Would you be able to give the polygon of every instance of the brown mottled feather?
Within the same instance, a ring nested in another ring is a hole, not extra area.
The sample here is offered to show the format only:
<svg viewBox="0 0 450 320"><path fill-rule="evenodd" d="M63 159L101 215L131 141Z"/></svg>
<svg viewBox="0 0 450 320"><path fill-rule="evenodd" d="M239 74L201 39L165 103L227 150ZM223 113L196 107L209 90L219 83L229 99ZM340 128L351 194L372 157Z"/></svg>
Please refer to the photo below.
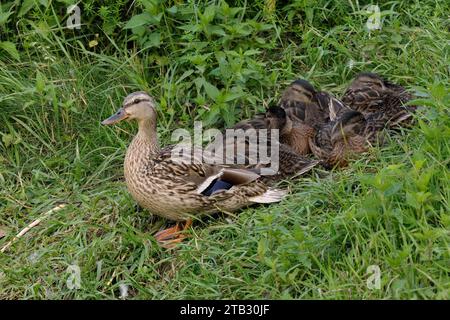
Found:
<svg viewBox="0 0 450 320"><path fill-rule="evenodd" d="M299 79L290 84L284 91L280 100L279 106L285 109L288 117L294 116L303 121L308 125L313 126L321 125L335 119L338 116L345 112L351 110L343 103L334 97L329 93L321 91L317 91L307 80Z"/></svg>
<svg viewBox="0 0 450 320"><path fill-rule="evenodd" d="M366 119L362 113L355 111L350 111L345 113L335 120L324 125L319 129L314 137L309 139L310 146L312 151L315 156L323 160L324 166L331 168L336 166L341 167L346 166L350 158L359 153L367 151L368 145L366 135Z"/></svg>
<svg viewBox="0 0 450 320"><path fill-rule="evenodd" d="M232 149L233 158L229 159L226 156L226 151L223 152L224 161L228 161L236 164L238 155L244 158L242 166L247 169L257 169L273 167L271 163L263 163L259 157L252 156L249 151L250 139L249 135L256 135L259 148L263 145L267 144L267 156L272 158L272 147L274 152L278 152L278 170L276 174L266 179L271 181L283 179L302 174L308 171L320 162L302 156L309 152L308 136L313 134L313 129L306 126L303 128L296 124L292 127L290 118L287 122L283 109L279 108L283 113L283 117L274 116L269 110L264 116L259 115L249 120L242 121L231 129L242 129L244 133L238 139L230 141L223 135L218 145L214 146L211 143L206 150L216 150L224 145L224 150ZM237 152L237 147L241 148L242 152ZM287 142L292 142L294 147L290 146ZM286 132L286 127L290 128Z"/></svg>
<svg viewBox="0 0 450 320"><path fill-rule="evenodd" d="M386 80L374 73L360 73L351 84L342 97L342 101L351 108L362 113L366 116L376 113L380 113L376 117L384 120L386 127L392 128L398 125L406 125L411 123L412 119L412 113L416 110L417 106L407 106L406 103L413 98L412 94L408 93L405 88L397 84L392 83Z"/></svg>

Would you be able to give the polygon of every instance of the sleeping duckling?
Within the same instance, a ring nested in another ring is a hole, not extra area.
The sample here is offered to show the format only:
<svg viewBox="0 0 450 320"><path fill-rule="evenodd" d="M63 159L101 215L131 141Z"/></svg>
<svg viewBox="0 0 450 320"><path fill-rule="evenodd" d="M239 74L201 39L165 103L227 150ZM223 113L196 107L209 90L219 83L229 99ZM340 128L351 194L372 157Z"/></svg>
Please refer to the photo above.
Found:
<svg viewBox="0 0 450 320"><path fill-rule="evenodd" d="M317 157L323 160L323 165L328 168L339 167L343 167L347 165L350 159L354 158L358 154L368 151L369 147L382 144L386 136L388 127L388 119L385 112L382 111L370 113L366 115L358 111L348 111L335 120L328 123L319 128L313 138L309 138L309 143L312 153Z"/></svg>
<svg viewBox="0 0 450 320"><path fill-rule="evenodd" d="M370 118L368 122L362 113L355 111L348 111L344 113L338 118L332 121L327 122L320 126L316 125L316 128L312 128L296 118L292 120L293 117L287 117L283 109L279 107L271 107L268 111L266 117L272 125L280 130L280 141L290 146L297 152L312 152L317 158L321 159L321 163L325 168L330 169L336 166L341 167L346 166L351 158L360 153L367 151L371 143L379 137L378 133L383 129L382 123L377 121L376 117Z"/></svg>
<svg viewBox="0 0 450 320"><path fill-rule="evenodd" d="M325 124L318 129L314 137L309 138L309 143L313 154L317 157L323 160L323 166L329 169L335 167L342 167L346 166L351 158L356 154L364 152L368 150L367 125L367 121L363 114L357 111L348 111L335 120Z"/></svg>
<svg viewBox="0 0 450 320"><path fill-rule="evenodd" d="M279 104L286 112L288 117L294 116L301 120L306 124L312 127L324 124L335 119L342 114L351 109L338 99L329 93L322 91L318 91L307 81L303 79L297 79L286 88L281 97Z"/></svg>
<svg viewBox="0 0 450 320"><path fill-rule="evenodd" d="M234 128L247 130L252 129L279 129L280 141L283 145L288 146L295 152L300 155L306 155L311 152L308 141L315 133L315 128L318 128L327 123L334 120L340 115L350 110L347 106L327 92L318 92L308 81L301 79L297 79L289 85L283 93L278 106L273 105L268 108L265 113L261 113L248 120L244 120L235 125Z"/></svg>
<svg viewBox="0 0 450 320"><path fill-rule="evenodd" d="M314 136L315 132L314 128L308 125L303 121L299 119L292 113L288 116L286 110L278 106L270 106L266 113L266 119L268 120L270 129L279 129L279 134L280 142L291 147L293 151L300 155L306 155L311 152L308 141L310 137Z"/></svg>
<svg viewBox="0 0 450 320"><path fill-rule="evenodd" d="M402 125L409 124L412 120L412 114L418 108L415 106L409 106L405 104L413 98L412 93L407 92L405 88L397 84L392 83L384 79L375 73L364 72L357 75L342 97L342 101L352 109L360 112L366 116L380 112L384 115L378 115L378 117L383 118L388 128L392 128L398 125Z"/></svg>

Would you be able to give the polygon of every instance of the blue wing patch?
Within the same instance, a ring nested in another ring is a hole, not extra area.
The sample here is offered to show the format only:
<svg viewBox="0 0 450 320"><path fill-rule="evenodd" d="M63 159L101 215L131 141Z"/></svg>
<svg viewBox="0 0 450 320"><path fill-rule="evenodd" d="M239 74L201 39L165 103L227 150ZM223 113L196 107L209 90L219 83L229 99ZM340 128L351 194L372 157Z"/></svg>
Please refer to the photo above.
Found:
<svg viewBox="0 0 450 320"><path fill-rule="evenodd" d="M233 184L223 180L216 179L202 192L201 193L206 196L210 196L220 191L230 189L233 185Z"/></svg>

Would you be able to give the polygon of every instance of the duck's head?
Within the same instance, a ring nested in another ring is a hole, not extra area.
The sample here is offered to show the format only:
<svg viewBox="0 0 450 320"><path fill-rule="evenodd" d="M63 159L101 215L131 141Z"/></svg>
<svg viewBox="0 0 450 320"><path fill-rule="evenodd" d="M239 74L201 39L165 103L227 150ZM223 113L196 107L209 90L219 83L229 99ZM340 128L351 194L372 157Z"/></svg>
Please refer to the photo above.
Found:
<svg viewBox="0 0 450 320"><path fill-rule="evenodd" d="M281 101L314 102L315 100L315 96L317 92L312 84L306 80L302 79L297 79L289 85L289 87L282 93Z"/></svg>
<svg viewBox="0 0 450 320"><path fill-rule="evenodd" d="M385 80L378 75L379 74L368 72L363 72L358 74L353 83L357 86L360 87L364 87L379 91L384 90L386 86L386 84Z"/></svg>
<svg viewBox="0 0 450 320"><path fill-rule="evenodd" d="M296 80L292 82L291 86L293 86L297 91L302 92L307 95L313 95L317 92L316 91L314 87L311 83L304 79L299 78L299 79Z"/></svg>
<svg viewBox="0 0 450 320"><path fill-rule="evenodd" d="M136 120L139 122L147 120L151 120L156 121L157 114L155 107L155 102L153 98L145 92L140 91L129 94L122 103L122 107L113 115L101 122L104 125L110 125L115 124L121 121L126 119L131 120Z"/></svg>
<svg viewBox="0 0 450 320"><path fill-rule="evenodd" d="M351 137L353 136L362 134L365 128L366 124L366 120L363 114L357 111L348 111L341 116L336 122L332 131L332 135L331 137L332 141L336 141Z"/></svg>
<svg viewBox="0 0 450 320"><path fill-rule="evenodd" d="M285 110L279 106L275 105L272 105L267 109L266 114L266 118L269 122L269 129L278 129L280 132L281 137L282 135L289 134L292 128L292 121L287 115Z"/></svg>

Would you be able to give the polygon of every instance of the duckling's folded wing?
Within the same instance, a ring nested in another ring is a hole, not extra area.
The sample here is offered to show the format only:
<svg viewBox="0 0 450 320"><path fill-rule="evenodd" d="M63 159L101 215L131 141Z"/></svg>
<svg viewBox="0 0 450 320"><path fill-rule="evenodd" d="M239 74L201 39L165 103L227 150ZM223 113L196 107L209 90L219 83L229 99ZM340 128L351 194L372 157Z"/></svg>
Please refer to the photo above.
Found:
<svg viewBox="0 0 450 320"><path fill-rule="evenodd" d="M320 91L322 92L318 92L316 96L321 109L324 114L328 113L328 117L331 122L346 112L351 111L351 109L340 100L336 98L328 92Z"/></svg>

